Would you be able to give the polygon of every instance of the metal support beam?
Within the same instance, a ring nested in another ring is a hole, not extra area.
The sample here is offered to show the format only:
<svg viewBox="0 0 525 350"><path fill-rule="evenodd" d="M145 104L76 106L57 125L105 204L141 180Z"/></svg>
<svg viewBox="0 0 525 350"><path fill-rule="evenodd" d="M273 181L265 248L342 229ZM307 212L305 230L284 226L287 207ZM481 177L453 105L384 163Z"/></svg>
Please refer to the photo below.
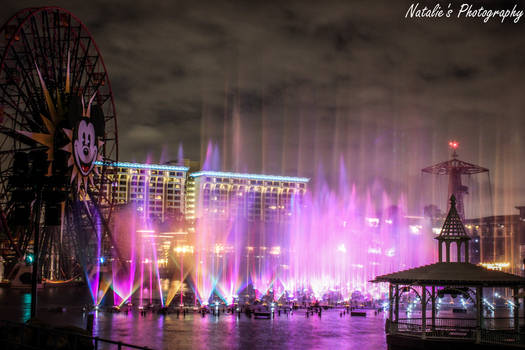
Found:
<svg viewBox="0 0 525 350"><path fill-rule="evenodd" d="M476 286L476 343L480 344L481 340L481 336L483 312L483 291L482 287L478 286L477 288Z"/></svg>
<svg viewBox="0 0 525 350"><path fill-rule="evenodd" d="M389 287L389 320L392 321L393 319L393 307L394 307L392 298L393 296L393 286L390 282Z"/></svg>
<svg viewBox="0 0 525 350"><path fill-rule="evenodd" d="M398 322L399 322L399 286L397 283L395 286L395 321Z"/></svg>
<svg viewBox="0 0 525 350"><path fill-rule="evenodd" d="M432 307L432 330L436 329L435 328L436 314L436 302L435 304L436 296L436 287L434 286L432 286L432 301L431 299Z"/></svg>
<svg viewBox="0 0 525 350"><path fill-rule="evenodd" d="M37 198L34 205L33 210L36 210L35 219L34 231L33 244L33 262L31 280L31 304L30 313L32 319L36 318L37 314L37 286L39 281L40 257L40 216L42 208L42 190L37 191Z"/></svg>
<svg viewBox="0 0 525 350"><path fill-rule="evenodd" d="M422 322L422 338L425 339L426 337L426 286L423 285L422 287L421 294L421 300L422 306L421 304Z"/></svg>
<svg viewBox="0 0 525 350"><path fill-rule="evenodd" d="M514 331L516 332L516 336L519 337L519 299L518 297L519 289L520 288L517 287L513 288L513 300L514 306L513 304Z"/></svg>
<svg viewBox="0 0 525 350"><path fill-rule="evenodd" d="M523 305L524 303L523 312L523 317L525 320L525 295L522 299ZM522 290L523 292L523 287Z"/></svg>

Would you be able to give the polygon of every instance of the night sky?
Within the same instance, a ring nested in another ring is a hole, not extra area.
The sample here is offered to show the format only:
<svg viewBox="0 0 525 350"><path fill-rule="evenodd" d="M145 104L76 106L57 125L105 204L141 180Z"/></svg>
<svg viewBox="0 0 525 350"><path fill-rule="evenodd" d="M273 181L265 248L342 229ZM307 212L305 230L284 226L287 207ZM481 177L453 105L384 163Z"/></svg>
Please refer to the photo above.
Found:
<svg viewBox="0 0 525 350"><path fill-rule="evenodd" d="M204 161L207 152L213 156L205 163L208 168L312 177L314 188L325 182L335 190L341 183L356 184L361 192L388 193L394 199L405 193L410 213L420 213L423 205L433 203L445 207L446 179L434 182L431 176L419 173L421 168L449 158L448 141L453 138L460 142L459 157L491 169L492 197L489 196L487 175L466 181L472 188L466 212L468 217L496 213L515 214L515 205L525 205L525 114L525 17L516 24L509 18L502 24L495 18L485 24L477 18L405 19L410 2L402 1L145 1L71 0L52 2L71 11L87 25L102 53L112 85L118 115L120 160L161 162L176 159L179 145L183 145L184 157ZM41 5L47 2L7 0L0 7L1 22L23 7ZM490 9L525 9L523 1L471 1ZM435 5L437 1L420 1L421 5ZM451 3L457 13L461 3Z"/></svg>

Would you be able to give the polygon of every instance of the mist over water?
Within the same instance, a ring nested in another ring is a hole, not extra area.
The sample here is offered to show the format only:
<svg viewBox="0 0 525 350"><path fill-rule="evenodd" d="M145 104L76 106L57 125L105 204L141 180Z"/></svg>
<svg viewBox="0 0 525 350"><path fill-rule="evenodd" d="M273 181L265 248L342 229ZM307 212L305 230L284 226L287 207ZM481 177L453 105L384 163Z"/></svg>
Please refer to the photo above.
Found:
<svg viewBox="0 0 525 350"><path fill-rule="evenodd" d="M403 194L397 197L391 196L379 182L361 192L354 183L349 182L346 168L342 160L336 171L339 175L338 188L334 189L321 179L311 185L304 196L292 196L292 208L287 221L275 224L267 223L257 225L238 214L236 208L231 208L226 220L219 221L212 215L207 216L202 212L196 228L196 245L197 287L201 300L207 302L215 291L229 302L235 298L251 284L261 296L271 291L276 301L283 295L294 298L294 294L309 293L319 300L325 299L331 294L337 300L348 300L353 292L357 291L378 298L384 290L381 286L368 283L377 275L434 262L434 245L430 221L419 216L415 222L408 214L406 198ZM218 163L216 148L209 143L204 168L212 171ZM210 205L209 212L221 210Z"/></svg>
<svg viewBox="0 0 525 350"><path fill-rule="evenodd" d="M369 282L378 275L435 262L435 246L430 219L409 213L406 193L389 193L389 187L377 179L368 186L353 182L342 157L334 170L338 177L336 186L332 187L323 175L323 169L319 168L318 176L310 180L305 190L285 189L290 206L280 206L280 202L268 207L267 199L256 199L256 191L271 191L262 187L237 193L231 190L228 195L223 184L210 193L210 205L196 212L195 231L186 242L167 247L167 256L159 257L162 242L152 221L139 215L135 206L116 214L114 233L116 241L110 275L103 273L89 285L100 286L96 305L110 292L115 305L121 305L133 299L141 306L157 301L164 305L189 303L182 295L195 294L191 303L203 305L219 300L229 305L240 300L266 299L272 301L314 301L339 302L348 301L355 291L367 298L383 298L386 286ZM255 205L267 206L265 213L274 210L279 220L261 221L249 220L243 210ZM222 170L218 146L209 142L202 170ZM162 271L167 265L171 266L171 277L166 280L161 279ZM240 202L224 197L234 195L244 196ZM146 187L143 195L149 196ZM178 155L184 155L181 147Z"/></svg>

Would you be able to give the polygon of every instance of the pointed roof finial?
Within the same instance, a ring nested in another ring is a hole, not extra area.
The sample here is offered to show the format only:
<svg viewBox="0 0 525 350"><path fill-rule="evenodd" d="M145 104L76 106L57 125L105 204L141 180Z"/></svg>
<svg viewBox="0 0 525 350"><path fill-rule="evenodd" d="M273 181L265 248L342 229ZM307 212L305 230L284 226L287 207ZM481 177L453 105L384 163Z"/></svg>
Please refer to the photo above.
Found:
<svg viewBox="0 0 525 350"><path fill-rule="evenodd" d="M455 209L456 205L456 199L454 194L452 194L450 198L451 208L454 207Z"/></svg>
<svg viewBox="0 0 525 350"><path fill-rule="evenodd" d="M436 239L441 240L453 240L453 241L466 239L466 241L470 239L457 212L456 205L456 199L453 193L450 198L450 209L441 231L439 235Z"/></svg>

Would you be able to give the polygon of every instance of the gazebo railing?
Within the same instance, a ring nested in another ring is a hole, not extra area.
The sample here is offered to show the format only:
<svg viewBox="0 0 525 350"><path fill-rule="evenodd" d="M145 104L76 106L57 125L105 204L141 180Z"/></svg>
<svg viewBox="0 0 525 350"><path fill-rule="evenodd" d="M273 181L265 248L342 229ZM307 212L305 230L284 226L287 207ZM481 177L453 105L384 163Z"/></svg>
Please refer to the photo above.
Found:
<svg viewBox="0 0 525 350"><path fill-rule="evenodd" d="M524 334L517 333L513 331L509 330L481 330L481 341L485 343L492 343L496 344L507 343L520 343L520 339L525 339Z"/></svg>
<svg viewBox="0 0 525 350"><path fill-rule="evenodd" d="M427 337L453 338L474 339L476 329L474 320L473 324L466 321L472 321L470 320L463 320L463 325L461 326L454 320L440 319L436 319L435 327L430 324L427 324L424 334ZM410 335L421 336L423 335L423 328L421 323L421 319L417 320L411 319L397 321L391 324L391 333L398 333Z"/></svg>
<svg viewBox="0 0 525 350"><path fill-rule="evenodd" d="M492 318L484 318L482 330L478 330L476 320L472 318L435 318L435 322L432 326L432 319L427 317L425 331L423 331L422 318L407 318L392 322L387 322L387 331L392 334L399 334L430 338L449 338L473 340L485 343L492 343L496 344L507 343L521 343L525 341L525 334L519 333L513 329L514 321L514 317L496 317ZM525 319L520 317L520 325L525 325Z"/></svg>
<svg viewBox="0 0 525 350"><path fill-rule="evenodd" d="M514 317L484 317L482 329L497 330L512 330L514 326ZM470 328L476 328L476 318L446 318L440 317L435 319L435 327L447 327ZM406 324L422 324L422 318L400 318L399 323ZM525 326L525 317L519 317L519 326ZM432 326L432 319L427 316L426 321L427 327Z"/></svg>
<svg viewBox="0 0 525 350"><path fill-rule="evenodd" d="M435 327L446 328L459 328L476 329L476 319L470 318L435 318ZM400 319L398 323L418 325L422 325L422 318L403 318L405 319ZM432 318L427 317L426 321L427 329L432 326Z"/></svg>

